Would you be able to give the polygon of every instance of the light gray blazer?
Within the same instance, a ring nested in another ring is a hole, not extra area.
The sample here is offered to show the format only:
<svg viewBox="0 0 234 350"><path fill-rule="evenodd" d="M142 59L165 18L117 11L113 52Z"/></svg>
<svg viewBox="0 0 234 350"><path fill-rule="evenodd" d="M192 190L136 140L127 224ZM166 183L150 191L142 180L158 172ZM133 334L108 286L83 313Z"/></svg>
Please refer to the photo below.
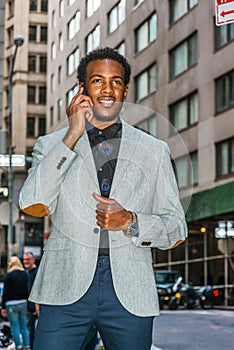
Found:
<svg viewBox="0 0 234 350"><path fill-rule="evenodd" d="M31 294L29 299L37 303L61 305L73 303L82 297L88 289L93 279L97 262L99 242L99 229L97 229L95 209L97 203L92 196L93 192L100 193L92 152L86 131L78 141L73 151L66 147L62 140L67 130L65 128L56 132L39 138L33 150L33 163L20 194L20 208L25 209L39 203L45 205L49 210L52 223L52 228L50 236L44 248L44 252ZM126 209L137 213L140 233L138 238L130 238L125 236L122 231L109 231L110 255L111 268L114 287L121 304L131 313L141 316L157 315L159 311L156 287L152 264L151 248L168 249L183 241L187 234L183 210L180 203L177 186L171 164L168 146L163 142L123 122L122 138L115 172L111 190L110 197L115 199Z"/></svg>

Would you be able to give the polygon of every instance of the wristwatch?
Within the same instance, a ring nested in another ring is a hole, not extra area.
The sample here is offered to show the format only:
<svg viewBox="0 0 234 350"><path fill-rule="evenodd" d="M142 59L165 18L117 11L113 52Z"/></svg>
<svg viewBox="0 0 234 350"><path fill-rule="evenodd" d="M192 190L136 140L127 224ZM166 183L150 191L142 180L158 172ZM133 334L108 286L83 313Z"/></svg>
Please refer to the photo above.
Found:
<svg viewBox="0 0 234 350"><path fill-rule="evenodd" d="M128 227L127 230L124 231L124 234L128 237L138 237L139 233L139 229L137 216L136 213L132 212L131 211L132 217L132 221Z"/></svg>

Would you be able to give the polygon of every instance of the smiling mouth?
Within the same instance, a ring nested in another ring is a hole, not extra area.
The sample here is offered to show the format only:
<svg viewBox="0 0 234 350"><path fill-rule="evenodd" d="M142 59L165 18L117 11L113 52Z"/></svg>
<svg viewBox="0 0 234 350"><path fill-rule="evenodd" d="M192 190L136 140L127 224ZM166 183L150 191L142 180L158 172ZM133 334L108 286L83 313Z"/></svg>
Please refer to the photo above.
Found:
<svg viewBox="0 0 234 350"><path fill-rule="evenodd" d="M102 105L104 107L108 108L113 107L115 103L114 99L110 98L100 98L98 101L100 105Z"/></svg>

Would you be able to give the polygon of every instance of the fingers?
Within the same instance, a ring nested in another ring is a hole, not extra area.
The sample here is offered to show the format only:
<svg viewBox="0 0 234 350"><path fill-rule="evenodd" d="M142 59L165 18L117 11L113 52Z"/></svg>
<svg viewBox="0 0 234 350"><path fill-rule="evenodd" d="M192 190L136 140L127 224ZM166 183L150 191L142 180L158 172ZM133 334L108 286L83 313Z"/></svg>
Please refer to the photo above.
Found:
<svg viewBox="0 0 234 350"><path fill-rule="evenodd" d="M99 195L95 193L93 193L93 195L94 199L100 203L112 204L117 203L114 199L110 198L107 198Z"/></svg>

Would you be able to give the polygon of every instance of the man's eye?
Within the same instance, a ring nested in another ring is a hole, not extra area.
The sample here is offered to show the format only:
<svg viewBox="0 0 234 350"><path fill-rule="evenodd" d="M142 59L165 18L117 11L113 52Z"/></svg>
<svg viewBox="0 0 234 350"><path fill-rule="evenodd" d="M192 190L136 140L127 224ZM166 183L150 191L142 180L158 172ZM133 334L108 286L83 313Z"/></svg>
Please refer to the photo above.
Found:
<svg viewBox="0 0 234 350"><path fill-rule="evenodd" d="M101 79L94 79L93 81L94 83L98 83L101 82Z"/></svg>
<svg viewBox="0 0 234 350"><path fill-rule="evenodd" d="M114 83L118 85L121 85L121 81L117 80L115 80Z"/></svg>

